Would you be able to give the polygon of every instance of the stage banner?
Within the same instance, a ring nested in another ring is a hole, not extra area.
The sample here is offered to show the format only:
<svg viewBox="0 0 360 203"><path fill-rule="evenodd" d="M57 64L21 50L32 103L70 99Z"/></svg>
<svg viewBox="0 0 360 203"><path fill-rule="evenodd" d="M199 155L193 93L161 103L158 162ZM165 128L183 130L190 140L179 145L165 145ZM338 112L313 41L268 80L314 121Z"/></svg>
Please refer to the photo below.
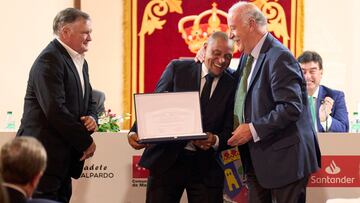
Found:
<svg viewBox="0 0 360 203"><path fill-rule="evenodd" d="M325 156L323 155L321 160L322 166L321 170L311 175L308 185L308 187L331 187L335 188L337 187L360 188L360 156L352 155L344 155L338 156L340 155Z"/></svg>
<svg viewBox="0 0 360 203"><path fill-rule="evenodd" d="M146 93L153 92L157 82L166 66L171 60L186 57L193 58L198 50L203 44L211 33L215 31L228 31L226 18L228 9L238 1L234 0L198 0L194 1L186 0L126 0L124 7L124 88L123 92L124 100L124 112L131 112L134 116L133 93ZM268 19L268 30L276 37L297 56L301 53L303 45L303 0L256 0L251 2L261 9ZM132 115L132 119L124 124L124 129L128 129L135 118ZM239 53L235 53L234 57L239 57Z"/></svg>

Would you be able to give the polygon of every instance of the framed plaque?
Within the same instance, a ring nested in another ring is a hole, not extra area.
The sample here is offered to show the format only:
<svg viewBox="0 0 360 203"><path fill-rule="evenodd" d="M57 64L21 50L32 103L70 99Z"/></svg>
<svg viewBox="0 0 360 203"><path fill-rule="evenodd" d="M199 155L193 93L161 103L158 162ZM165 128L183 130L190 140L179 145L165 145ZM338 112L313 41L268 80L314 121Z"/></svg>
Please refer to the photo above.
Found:
<svg viewBox="0 0 360 203"><path fill-rule="evenodd" d="M166 141L187 140L206 139L207 135L203 131L202 126L199 93L196 91L192 92L172 92L160 93L138 94L134 95L136 117L138 134L140 143L150 143Z"/></svg>

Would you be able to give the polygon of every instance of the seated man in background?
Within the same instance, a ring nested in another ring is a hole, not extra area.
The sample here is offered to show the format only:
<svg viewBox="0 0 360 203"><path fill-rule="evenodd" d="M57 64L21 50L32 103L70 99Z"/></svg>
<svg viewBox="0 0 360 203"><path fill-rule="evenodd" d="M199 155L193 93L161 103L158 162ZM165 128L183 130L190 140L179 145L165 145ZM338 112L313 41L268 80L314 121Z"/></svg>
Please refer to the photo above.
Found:
<svg viewBox="0 0 360 203"><path fill-rule="evenodd" d="M42 199L31 199L33 192L37 186L40 179L46 167L47 154L41 143L32 137L25 136L23 137L18 137L8 142L1 148L0 159L0 171L4 181L3 185L9 196L10 203L56 203L55 201Z"/></svg>
<svg viewBox="0 0 360 203"><path fill-rule="evenodd" d="M92 102L94 103L95 107L95 111L98 116L101 113L105 112L105 108L104 104L105 100L105 96L104 92L94 89L92 91Z"/></svg>
<svg viewBox="0 0 360 203"><path fill-rule="evenodd" d="M317 132L348 132L349 128L348 113L345 102L344 94L342 91L334 90L320 84L322 78L323 70L323 65L321 56L317 53L312 51L306 51L297 58L300 64L306 80L307 85L307 89L309 97L309 105L311 109L312 117L316 124L314 126Z"/></svg>

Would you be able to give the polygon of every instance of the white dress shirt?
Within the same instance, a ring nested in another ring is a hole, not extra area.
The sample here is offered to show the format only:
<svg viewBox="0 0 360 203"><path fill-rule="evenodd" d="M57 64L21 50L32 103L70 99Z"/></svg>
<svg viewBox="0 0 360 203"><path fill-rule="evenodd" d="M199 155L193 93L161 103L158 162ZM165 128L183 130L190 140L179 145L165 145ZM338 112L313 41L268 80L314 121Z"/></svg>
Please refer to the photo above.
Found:
<svg viewBox="0 0 360 203"><path fill-rule="evenodd" d="M205 84L206 80L205 76L208 74L209 74L208 68L206 67L204 63L202 63L201 81L200 82L200 93L201 93ZM216 87L218 83L220 77L214 77L214 79L212 83L210 94L210 99L212 95L212 94ZM185 149L193 151L196 151L196 149L194 145L190 142L188 142L188 143L185 147ZM219 139L218 135L214 135L216 139L216 140L215 144L212 147L216 150L218 149L219 143Z"/></svg>
<svg viewBox="0 0 360 203"><path fill-rule="evenodd" d="M75 65L80 79L82 90L83 96L82 94L83 98L85 94L84 80L83 71L84 58L84 54L80 54L78 53L74 50L68 46L58 38L57 39L61 44L67 51L72 59L72 60Z"/></svg>

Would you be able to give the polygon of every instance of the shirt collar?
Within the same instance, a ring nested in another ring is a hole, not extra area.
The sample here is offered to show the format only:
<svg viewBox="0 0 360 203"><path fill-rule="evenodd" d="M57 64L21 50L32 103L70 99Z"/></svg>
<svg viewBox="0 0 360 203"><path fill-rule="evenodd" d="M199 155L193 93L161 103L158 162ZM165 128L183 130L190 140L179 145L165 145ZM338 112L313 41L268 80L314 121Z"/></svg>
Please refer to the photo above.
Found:
<svg viewBox="0 0 360 203"><path fill-rule="evenodd" d="M258 58L262 47L266 38L268 33L265 33L263 36L256 45L251 52L251 55L255 58L253 59L257 59Z"/></svg>
<svg viewBox="0 0 360 203"><path fill-rule="evenodd" d="M71 57L72 58L79 59L84 58L84 54L80 54L67 45L58 38L56 38L60 43L67 51Z"/></svg>
<svg viewBox="0 0 360 203"><path fill-rule="evenodd" d="M316 100L318 97L319 91L319 87L321 86L318 86L314 92L313 95L309 95L315 98Z"/></svg>
<svg viewBox="0 0 360 203"><path fill-rule="evenodd" d="M201 78L203 78L209 73L208 69L205 64L206 63L202 63L202 67Z"/></svg>
<svg viewBox="0 0 360 203"><path fill-rule="evenodd" d="M206 63L202 63L202 67L201 78L202 80L208 73L209 75L209 71L205 64ZM221 72L223 73L218 76L213 76L215 80L220 79L224 73L225 72Z"/></svg>

